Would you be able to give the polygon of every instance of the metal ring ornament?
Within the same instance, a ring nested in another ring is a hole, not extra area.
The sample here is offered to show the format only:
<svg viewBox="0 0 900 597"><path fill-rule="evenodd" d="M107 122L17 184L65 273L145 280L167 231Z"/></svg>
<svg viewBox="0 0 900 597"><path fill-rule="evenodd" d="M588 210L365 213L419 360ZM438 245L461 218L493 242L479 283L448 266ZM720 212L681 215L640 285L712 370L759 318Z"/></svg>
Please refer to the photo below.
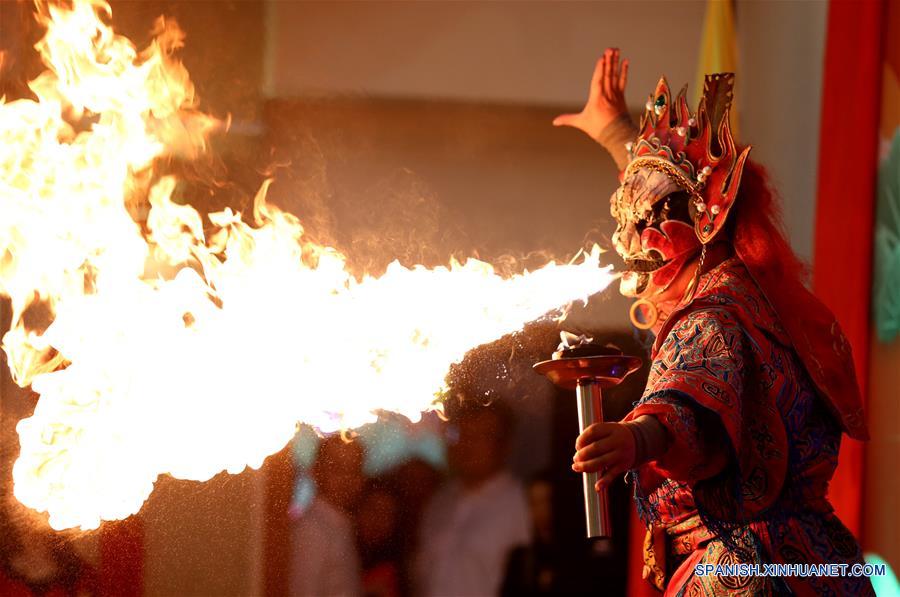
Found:
<svg viewBox="0 0 900 597"><path fill-rule="evenodd" d="M643 330L648 330L654 327L658 321L659 315L658 309L654 303L646 299L641 298L634 302L631 306L629 311L629 315L632 325L638 329ZM643 307L647 308L647 316L643 321L638 318L638 311Z"/></svg>

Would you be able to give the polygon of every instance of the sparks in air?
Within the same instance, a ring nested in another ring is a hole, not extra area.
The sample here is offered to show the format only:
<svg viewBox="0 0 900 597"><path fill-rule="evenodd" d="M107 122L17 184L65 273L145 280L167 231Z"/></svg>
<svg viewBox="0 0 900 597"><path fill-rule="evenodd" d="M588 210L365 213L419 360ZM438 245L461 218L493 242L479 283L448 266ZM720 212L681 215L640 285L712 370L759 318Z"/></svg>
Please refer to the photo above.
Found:
<svg viewBox="0 0 900 597"><path fill-rule="evenodd" d="M185 39L173 21L157 20L154 42L142 52L107 25L110 7L100 0L78 0L65 7L38 3L38 18L47 31L37 46L47 70L29 84L35 98L0 101L0 293L10 299L14 317L2 343L15 381L40 395L33 415L17 425L22 450L13 470L15 496L24 504L47 515L53 528L95 528L104 520L122 519L138 511L161 473L195 481L256 466L291 440L299 421L330 431L373 422L380 410L398 412L414 420L437 405L449 368L473 348L520 329L524 323L606 288L614 274L600 264L596 247L574 264L550 263L535 271L503 278L487 263L473 259L433 269L393 263L382 276L353 277L341 252L307 241L299 219L265 203L265 183L248 217L229 210L202 215L179 198L177 180L154 169L159 160L175 154L185 160L203 152L216 120L198 110L189 74L174 55ZM350 378L361 391L335 392L335 382ZM37 307L47 315L45 325L30 324L28 314ZM334 337L342 338L338 357L328 344ZM134 205L142 205L147 219L136 220Z"/></svg>

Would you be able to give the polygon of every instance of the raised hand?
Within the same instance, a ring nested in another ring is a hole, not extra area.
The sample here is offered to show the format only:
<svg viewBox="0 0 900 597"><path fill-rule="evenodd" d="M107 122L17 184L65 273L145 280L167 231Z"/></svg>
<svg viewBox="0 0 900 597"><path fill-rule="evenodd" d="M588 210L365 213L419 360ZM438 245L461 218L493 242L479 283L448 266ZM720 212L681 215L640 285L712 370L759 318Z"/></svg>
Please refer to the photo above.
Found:
<svg viewBox="0 0 900 597"><path fill-rule="evenodd" d="M588 100L581 112L557 116L552 123L556 126L570 126L583 131L596 141L605 127L619 116L627 113L624 92L626 88L629 64L628 60L620 61L620 52L618 48L608 48L597 62L591 81Z"/></svg>

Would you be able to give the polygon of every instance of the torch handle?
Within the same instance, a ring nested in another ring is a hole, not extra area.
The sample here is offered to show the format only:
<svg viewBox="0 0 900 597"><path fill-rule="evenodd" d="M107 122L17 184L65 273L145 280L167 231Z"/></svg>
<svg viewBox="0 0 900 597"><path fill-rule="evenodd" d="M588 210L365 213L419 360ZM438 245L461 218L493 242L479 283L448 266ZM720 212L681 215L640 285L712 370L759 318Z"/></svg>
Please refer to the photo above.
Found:
<svg viewBox="0 0 900 597"><path fill-rule="evenodd" d="M598 472L583 473L583 487L588 538L607 537L611 536L611 527L607 492L605 488L598 492L594 487L599 477ZM587 427L594 423L603 421L601 394L600 385L588 378L578 380L576 390L578 404L579 424L580 432L584 432Z"/></svg>

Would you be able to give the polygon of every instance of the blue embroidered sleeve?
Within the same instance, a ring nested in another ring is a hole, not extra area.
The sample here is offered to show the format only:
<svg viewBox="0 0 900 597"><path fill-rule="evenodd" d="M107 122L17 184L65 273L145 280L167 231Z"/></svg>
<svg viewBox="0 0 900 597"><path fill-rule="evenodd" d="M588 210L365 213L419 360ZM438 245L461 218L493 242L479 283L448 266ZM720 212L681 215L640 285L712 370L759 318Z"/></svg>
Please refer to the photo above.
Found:
<svg viewBox="0 0 900 597"><path fill-rule="evenodd" d="M731 455L739 452L741 441L741 398L744 392L746 337L740 325L725 310L709 309L691 313L672 328L659 350L653 363L647 389L644 396L630 417L652 414L662 422L669 434L669 450L654 464L667 477L688 482L709 477L721 471Z"/></svg>

